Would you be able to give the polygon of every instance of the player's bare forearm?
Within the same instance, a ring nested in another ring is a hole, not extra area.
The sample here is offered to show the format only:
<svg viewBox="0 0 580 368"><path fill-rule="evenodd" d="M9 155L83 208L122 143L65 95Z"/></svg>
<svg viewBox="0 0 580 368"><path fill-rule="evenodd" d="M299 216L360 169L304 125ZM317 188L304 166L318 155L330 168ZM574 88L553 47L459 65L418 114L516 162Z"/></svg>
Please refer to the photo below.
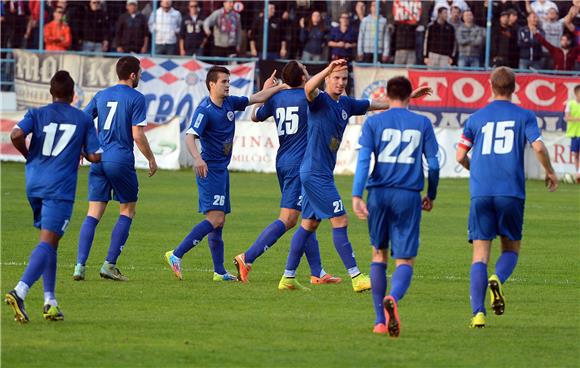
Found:
<svg viewBox="0 0 580 368"><path fill-rule="evenodd" d="M143 128L142 126L133 126L132 130L134 140L139 150L145 157L148 161L149 165L149 176L153 176L157 170L157 166L156 162L155 157L151 149Z"/></svg>
<svg viewBox="0 0 580 368"><path fill-rule="evenodd" d="M92 163L97 163L101 161L101 153L88 153L83 152L82 156Z"/></svg>
<svg viewBox="0 0 580 368"><path fill-rule="evenodd" d="M579 123L580 121L580 117L574 117L569 114L565 114L564 120L568 123Z"/></svg>
<svg viewBox="0 0 580 368"><path fill-rule="evenodd" d="M466 170L470 170L470 160L465 149L458 147L457 150L456 155L456 159L459 164L463 166Z"/></svg>
<svg viewBox="0 0 580 368"><path fill-rule="evenodd" d="M388 108L390 107L388 101L376 100L371 100L371 102L369 106L369 111L382 110L390 109Z"/></svg>
<svg viewBox="0 0 580 368"><path fill-rule="evenodd" d="M532 143L532 146L539 162L540 162L547 174L553 174L556 172L553 168L550 160L548 151L544 143L538 140Z"/></svg>
<svg viewBox="0 0 580 368"><path fill-rule="evenodd" d="M249 105L252 105L258 103L263 103L267 101L270 97L277 93L281 91L289 88L289 86L285 84L281 84L283 85L280 85L265 89L250 96L249 101Z"/></svg>
<svg viewBox="0 0 580 368"><path fill-rule="evenodd" d="M322 84L327 76L331 74L335 70L339 70L342 68L347 68L346 61L345 59L333 60L324 70L323 70L310 78L306 83L304 88L306 96L308 101L312 102L316 98L318 94L318 89Z"/></svg>
<svg viewBox="0 0 580 368"><path fill-rule="evenodd" d="M260 122L257 117L257 110L264 104L260 103L256 103L258 104L255 104L252 110L251 119L254 122Z"/></svg>
<svg viewBox="0 0 580 368"><path fill-rule="evenodd" d="M26 146L26 136L23 130L17 127L15 127L12 131L10 135L10 136L12 143L16 149L20 152L25 159L29 158L28 157L28 150Z"/></svg>
<svg viewBox="0 0 580 368"><path fill-rule="evenodd" d="M204 178L208 175L208 169L207 165L201 156L196 144L195 139L196 141L196 136L191 134L187 134L185 139L186 145L189 151L192 156L194 161L193 168L197 176Z"/></svg>

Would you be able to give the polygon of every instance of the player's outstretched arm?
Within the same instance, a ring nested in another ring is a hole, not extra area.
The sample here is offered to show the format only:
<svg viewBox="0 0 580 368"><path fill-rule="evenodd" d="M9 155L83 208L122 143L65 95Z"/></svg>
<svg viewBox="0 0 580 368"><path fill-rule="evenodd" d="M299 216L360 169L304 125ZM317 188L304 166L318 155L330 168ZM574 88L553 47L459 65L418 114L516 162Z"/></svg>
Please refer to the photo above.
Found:
<svg viewBox="0 0 580 368"><path fill-rule="evenodd" d="M318 89L324 81L324 79L334 71L338 71L347 68L347 61L344 59L339 59L331 62L326 68L309 79L304 87L306 96L308 101L311 102L317 97L318 93Z"/></svg>
<svg viewBox="0 0 580 368"><path fill-rule="evenodd" d="M274 70L272 74L264 83L262 90L263 91L276 86L279 85L279 81L275 76L277 70ZM257 118L257 110L265 103L255 103L253 109L252 108L251 120L254 122L258 122L262 121Z"/></svg>
<svg viewBox="0 0 580 368"><path fill-rule="evenodd" d="M384 110L389 109L389 104L388 100L371 100L371 102L368 111ZM421 86L423 87L419 87L412 92L410 98L419 98L427 95L431 95L432 91L431 87L425 86Z"/></svg>
<svg viewBox="0 0 580 368"><path fill-rule="evenodd" d="M193 168L197 176L203 178L207 177L208 171L207 163L203 160L195 142L196 136L193 134L186 134L185 141L188 149L192 156L194 161Z"/></svg>
<svg viewBox="0 0 580 368"><path fill-rule="evenodd" d="M145 135L143 126L132 126L132 132L134 140L138 148L148 161L149 165L149 171L148 175L149 177L153 176L156 172L158 168L156 162L153 152L152 152L148 141Z"/></svg>
<svg viewBox="0 0 580 368"><path fill-rule="evenodd" d="M281 84L261 91L254 94L250 96L248 105L252 105L258 103L265 103L270 97L279 92L283 90L291 88L286 84Z"/></svg>
<svg viewBox="0 0 580 368"><path fill-rule="evenodd" d="M26 135L24 131L17 126L15 127L14 127L10 135L11 141L14 146L23 156L26 160L28 157L28 150L26 146Z"/></svg>
<svg viewBox="0 0 580 368"><path fill-rule="evenodd" d="M545 181L549 191L553 192L557 189L558 185L558 180L550 160L548 151L543 141L537 140L532 143L532 147L538 160L541 164L546 172L546 176Z"/></svg>

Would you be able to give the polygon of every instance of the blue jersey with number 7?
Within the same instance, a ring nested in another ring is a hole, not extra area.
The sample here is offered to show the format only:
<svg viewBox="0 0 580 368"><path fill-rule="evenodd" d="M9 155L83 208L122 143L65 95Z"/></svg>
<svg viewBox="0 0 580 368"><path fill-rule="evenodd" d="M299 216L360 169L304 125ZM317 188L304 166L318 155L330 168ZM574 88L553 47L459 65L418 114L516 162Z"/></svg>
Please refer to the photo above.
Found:
<svg viewBox="0 0 580 368"><path fill-rule="evenodd" d="M471 115L466 122L459 146L467 150L471 150L470 181L470 187L471 197L492 196L505 196L525 199L524 149L527 141L531 143L542 138L535 114L508 101L499 100L493 102Z"/></svg>
<svg viewBox="0 0 580 368"><path fill-rule="evenodd" d="M74 201L76 189L77 175L81 151L92 154L98 152L99 146L94 126L90 116L66 103L56 102L40 108L29 110L21 121L17 125L26 135L31 134L29 153L26 164L26 191L28 197Z"/></svg>
<svg viewBox="0 0 580 368"><path fill-rule="evenodd" d="M421 191L424 186L423 163L423 155L426 159L436 158L439 148L431 122L425 117L403 108L392 108L385 112L369 117L363 126L359 144L372 150L375 158L375 165L366 188L377 187L383 187L403 189L417 191Z"/></svg>
<svg viewBox="0 0 580 368"><path fill-rule="evenodd" d="M134 164L133 141L132 126L147 126L146 113L146 101L144 95L129 86L123 84L119 84L98 92L89 103L84 110L88 114L97 119L98 134L99 140L103 150L102 161L106 161L124 163Z"/></svg>

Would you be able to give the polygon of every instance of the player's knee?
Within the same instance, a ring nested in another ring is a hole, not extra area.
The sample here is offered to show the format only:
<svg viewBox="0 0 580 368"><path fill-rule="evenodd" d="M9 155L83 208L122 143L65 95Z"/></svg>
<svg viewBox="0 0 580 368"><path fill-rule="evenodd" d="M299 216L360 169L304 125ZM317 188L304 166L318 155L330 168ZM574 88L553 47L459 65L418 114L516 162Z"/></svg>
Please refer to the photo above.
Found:
<svg viewBox="0 0 580 368"><path fill-rule="evenodd" d="M399 258L401 259L396 259L396 263L395 261L397 267L403 265L407 265L413 267L414 265L415 258Z"/></svg>
<svg viewBox="0 0 580 368"><path fill-rule="evenodd" d="M207 220L211 223L214 228L215 229L223 227L225 224L225 214L222 212L215 212L213 211L207 214Z"/></svg>
<svg viewBox="0 0 580 368"><path fill-rule="evenodd" d="M311 219L304 219L301 223L301 227L308 231L312 232L316 230L319 224L319 222L315 220Z"/></svg>
<svg viewBox="0 0 580 368"><path fill-rule="evenodd" d="M331 223L333 228L339 228L348 226L348 218L346 214L338 217L332 218L330 220Z"/></svg>
<svg viewBox="0 0 580 368"><path fill-rule="evenodd" d="M281 213L280 217L279 218L284 224L287 230L293 228L297 225L298 221L298 214L290 213Z"/></svg>
<svg viewBox="0 0 580 368"><path fill-rule="evenodd" d="M388 250L386 249L378 249L373 247L372 260L372 262L381 263L385 263L385 265L388 261Z"/></svg>

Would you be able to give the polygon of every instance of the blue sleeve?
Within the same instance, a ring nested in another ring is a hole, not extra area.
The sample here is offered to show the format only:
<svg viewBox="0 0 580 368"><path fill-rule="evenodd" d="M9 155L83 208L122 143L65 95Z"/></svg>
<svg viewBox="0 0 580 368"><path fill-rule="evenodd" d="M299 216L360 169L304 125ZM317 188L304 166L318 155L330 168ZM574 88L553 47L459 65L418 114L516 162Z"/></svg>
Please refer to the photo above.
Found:
<svg viewBox="0 0 580 368"><path fill-rule="evenodd" d="M370 147L363 146L358 153L358 157L356 169L353 184L352 195L362 197L368 176L372 151Z"/></svg>
<svg viewBox="0 0 580 368"><path fill-rule="evenodd" d="M372 128L372 123L371 123L374 119L371 117L366 120L362 127L361 135L359 139L359 146L363 147L367 147L373 149L374 147L374 136Z"/></svg>
<svg viewBox="0 0 580 368"><path fill-rule="evenodd" d="M206 127L208 120L205 110L198 107L195 111L192 120L190 127L186 132L186 134L192 134L201 137Z"/></svg>
<svg viewBox="0 0 580 368"><path fill-rule="evenodd" d="M34 114L33 110L29 110L25 115L24 118L16 125L27 135L33 131L35 118L34 119Z"/></svg>
<svg viewBox="0 0 580 368"><path fill-rule="evenodd" d="M91 117L87 115L86 118L86 125L84 141L84 152L90 154L99 152L100 148L99 142L97 136L96 130Z"/></svg>
<svg viewBox="0 0 580 368"><path fill-rule="evenodd" d="M365 115L367 112L370 106L370 101L366 99L357 99L349 97L348 98L350 106L350 114L348 115L352 116Z"/></svg>
<svg viewBox="0 0 580 368"><path fill-rule="evenodd" d="M131 118L131 122L133 126L147 126L146 111L146 101L144 96L141 94L137 99L134 104Z"/></svg>
<svg viewBox="0 0 580 368"><path fill-rule="evenodd" d="M229 96L229 101L235 111L241 111L245 110L249 103L249 98L244 96Z"/></svg>
<svg viewBox="0 0 580 368"><path fill-rule="evenodd" d="M427 129L426 127L424 138L424 154L426 158L428 166L428 183L427 196L432 200L436 199L440 171L439 162L437 155L439 147L432 125L428 119L426 119Z"/></svg>
<svg viewBox="0 0 580 368"><path fill-rule="evenodd" d="M308 101L309 109L312 111L316 111L320 109L323 104L325 92L319 90L319 92L318 94L313 101Z"/></svg>
<svg viewBox="0 0 580 368"><path fill-rule="evenodd" d="M94 119L97 117L98 113L97 112L97 101L96 96L97 98L96 94L90 101L88 105L82 110Z"/></svg>
<svg viewBox="0 0 580 368"><path fill-rule="evenodd" d="M524 130L525 128L525 136L529 143L532 143L539 139L541 139L541 132L537 124L537 120L536 117L534 113L530 111L528 111L528 116L526 120Z"/></svg>
<svg viewBox="0 0 580 368"><path fill-rule="evenodd" d="M269 99L266 103L259 107L257 111L256 112L256 118L260 121L264 121L270 117L273 116L272 105L270 102L273 99Z"/></svg>
<svg viewBox="0 0 580 368"><path fill-rule="evenodd" d="M472 128L473 124L470 117L465 121L463 132L458 143L458 146L466 150L466 151L470 151L473 145L474 140L475 138L475 134Z"/></svg>

